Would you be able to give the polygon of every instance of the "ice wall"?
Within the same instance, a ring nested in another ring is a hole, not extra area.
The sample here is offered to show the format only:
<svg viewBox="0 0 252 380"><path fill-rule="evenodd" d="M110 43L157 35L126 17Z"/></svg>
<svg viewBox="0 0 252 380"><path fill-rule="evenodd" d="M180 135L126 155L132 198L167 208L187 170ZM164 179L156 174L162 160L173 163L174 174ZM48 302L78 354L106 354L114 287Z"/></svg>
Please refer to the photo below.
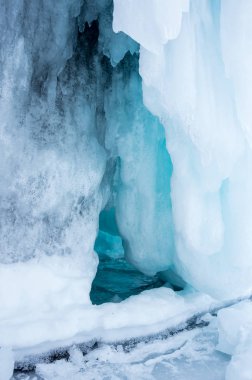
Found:
<svg viewBox="0 0 252 380"><path fill-rule="evenodd" d="M0 167L0 300L1 306L0 317L10 319L30 313L34 319L73 308L90 304L89 293L96 270L98 260L93 246L97 235L99 215L102 209L115 209L118 226L122 237L127 259L145 273L152 275L159 271L168 269L171 264L174 247L170 192L171 162L165 144L164 130L157 117L153 116L143 104L141 82L139 71L139 45L123 33L114 33L112 29L113 2L109 0L99 1L65 1L55 7L50 0L30 2L24 0L18 3L0 0L2 34L1 38L0 99L1 131L0 140L2 157Z"/></svg>
<svg viewBox="0 0 252 380"><path fill-rule="evenodd" d="M95 56L97 52L97 30L92 30L90 34L78 35L78 22L82 28L86 17L78 18L86 10L81 1L64 1L57 4L47 0L31 2L25 1L0 1L1 38L0 95L1 132L0 136L1 154L0 174L1 178L0 195L0 284L1 316L9 317L14 314L47 311L64 308L70 305L89 303L89 290L96 271L97 259L93 249L94 241L96 236L99 213L106 199L106 183L102 183L106 167L106 151L99 142L97 130L97 119L99 115L100 100L96 76L98 76L101 64Z"/></svg>
<svg viewBox="0 0 252 380"><path fill-rule="evenodd" d="M252 183L250 179L251 163L251 83L251 22L252 12L250 2L197 0L187 1L132 1L114 0L114 31L123 31L140 43L140 71L143 81L144 102L154 115L158 115L166 131L167 148L171 157L173 168L171 187L172 206L176 251L174 261L177 273L196 288L207 292L217 297L230 297L251 291L252 214L251 205Z"/></svg>
<svg viewBox="0 0 252 380"><path fill-rule="evenodd" d="M239 296L251 291L252 256L252 212L250 200L252 189L249 173L252 167L251 140L251 48L250 44L252 10L248 1L172 0L114 0L114 13L112 0L66 0L57 5L48 0L30 2L26 0L0 0L0 22L2 32L0 38L0 148L1 152L0 175L0 315L4 320L32 314L36 321L48 314L90 304L89 293L97 265L97 258L93 248L97 234L99 213L104 209L114 210L127 259L143 272L152 275L158 272L169 281L176 283L181 278L197 289L219 298Z"/></svg>

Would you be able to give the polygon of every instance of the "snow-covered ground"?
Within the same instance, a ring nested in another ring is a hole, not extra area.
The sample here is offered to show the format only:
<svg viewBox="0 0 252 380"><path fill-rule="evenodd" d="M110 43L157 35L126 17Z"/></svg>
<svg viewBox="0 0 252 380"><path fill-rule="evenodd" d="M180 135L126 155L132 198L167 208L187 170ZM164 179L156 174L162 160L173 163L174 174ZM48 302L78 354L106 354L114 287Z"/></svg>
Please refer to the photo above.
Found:
<svg viewBox="0 0 252 380"><path fill-rule="evenodd" d="M95 339L112 342L119 340L125 340L159 333L167 329L175 329L197 314L202 314L219 307L223 304L204 294L196 292L190 288L184 291L176 292L169 288L162 287L145 291L136 296L132 296L119 303L110 302L100 305L90 305L70 310L63 315L57 314L48 318L46 314L36 315L30 315L29 323L17 317L13 320L6 321L0 325L0 334L2 345L14 347L15 359L22 360L30 354L39 354L58 347L62 347Z"/></svg>
<svg viewBox="0 0 252 380"><path fill-rule="evenodd" d="M98 342L86 349L84 354L77 345L70 346L62 359L37 364L32 372L16 372L12 378L18 380L62 380L66 379L77 380L104 380L115 379L131 380L135 379L146 380L156 379L183 380L251 380L252 376L251 354L252 304L250 300L244 300L233 305L222 309L212 315L207 313L180 329L167 331L151 337L137 339L129 339L125 342L113 343ZM3 355L5 367L0 367L5 370L6 377L1 377L0 371L0 379L7 380L10 372L13 368L13 353L5 351Z"/></svg>
<svg viewBox="0 0 252 380"><path fill-rule="evenodd" d="M62 380L66 379L81 380L118 379L131 380L136 379L147 380L151 379L188 380L225 380L225 371L231 357L216 350L216 346L218 339L218 335L216 323L216 318L212 318L212 321L209 326L181 332L165 339L160 338L146 342L141 342L134 346L120 344L116 345L102 344L84 356L76 347L72 347L69 351L70 356L68 360L62 359L50 364L41 364L37 366L36 372L29 375L21 374L16 374L12 379L27 380L43 379L48 380Z"/></svg>

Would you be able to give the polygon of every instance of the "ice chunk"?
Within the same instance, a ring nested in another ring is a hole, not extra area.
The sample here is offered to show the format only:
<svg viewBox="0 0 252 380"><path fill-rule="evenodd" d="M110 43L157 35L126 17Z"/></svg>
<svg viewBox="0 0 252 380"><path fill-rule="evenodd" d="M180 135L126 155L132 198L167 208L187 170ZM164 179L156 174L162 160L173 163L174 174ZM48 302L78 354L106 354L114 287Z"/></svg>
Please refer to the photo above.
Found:
<svg viewBox="0 0 252 380"><path fill-rule="evenodd" d="M219 339L218 348L222 351L228 354L233 354L241 339L245 338L245 334L249 333L252 328L252 302L248 300L237 304L231 307L222 309L218 313Z"/></svg>
<svg viewBox="0 0 252 380"><path fill-rule="evenodd" d="M175 39L179 34L182 16L182 12L188 10L189 0L161 0L157 2L154 0L142 0L138 1L130 0L114 0L114 5L113 28L115 32L122 31L129 35L146 49L152 52L159 52L161 46L171 39Z"/></svg>
<svg viewBox="0 0 252 380"><path fill-rule="evenodd" d="M250 334L250 336L248 340L241 346L240 344L236 352L233 356L230 363L227 368L226 371L226 375L225 379L228 380L250 380L252 375L252 365L251 361L252 351L252 334Z"/></svg>
<svg viewBox="0 0 252 380"><path fill-rule="evenodd" d="M10 380L13 374L14 366L14 358L13 353L11 349L7 347L1 347L0 350L0 380Z"/></svg>
<svg viewBox="0 0 252 380"><path fill-rule="evenodd" d="M36 370L36 374L38 374L42 379L49 380L61 380L59 379L65 380L70 379L79 380L83 379L83 374L79 373L79 368L71 363L72 362L67 362L66 360L62 359L63 360L59 360L54 363L50 364L43 364L37 365Z"/></svg>
<svg viewBox="0 0 252 380"><path fill-rule="evenodd" d="M237 379L242 380L247 380L251 379L252 373L251 354L252 356L252 305L251 301L245 301L228 308L222 309L218 314L219 338L219 343L217 347L220 351L233 355L231 361L226 370L226 380L233 380Z"/></svg>
<svg viewBox="0 0 252 380"><path fill-rule="evenodd" d="M86 365L83 356L82 352L76 347L72 346L69 351L69 360L61 359L63 360L58 360L51 364L40 364L36 366L36 373L44 379L47 380L66 380L70 379L77 380L81 380L87 378L85 375L85 369Z"/></svg>

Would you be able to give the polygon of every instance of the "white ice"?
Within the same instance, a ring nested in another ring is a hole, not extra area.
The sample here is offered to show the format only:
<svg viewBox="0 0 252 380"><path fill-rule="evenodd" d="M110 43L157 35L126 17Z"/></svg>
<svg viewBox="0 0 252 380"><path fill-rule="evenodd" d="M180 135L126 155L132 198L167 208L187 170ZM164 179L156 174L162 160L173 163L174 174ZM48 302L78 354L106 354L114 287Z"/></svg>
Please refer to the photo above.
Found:
<svg viewBox="0 0 252 380"><path fill-rule="evenodd" d="M249 300L237 304L231 307L223 309L218 312L218 319L219 341L217 348L223 352L232 355L232 358L226 370L226 380L250 380L252 376L252 365L251 361L252 353L252 302Z"/></svg>
<svg viewBox="0 0 252 380"><path fill-rule="evenodd" d="M22 356L24 346L39 352L62 343L98 338L112 340L153 333L183 322L189 317L216 304L213 299L228 299L250 294L252 290L252 182L251 178L252 162L251 140L252 120L251 28L252 8L249 1L173 0L147 1L115 0L113 26L118 35L112 32L111 2L107 1L63 1L57 4L46 0L36 2L0 0L1 45L0 86L0 229L0 345L13 347L17 359ZM198 290L176 294L167 288L152 290L117 304L92 306L88 295L99 262L93 248L97 234L99 213L110 202L115 207L118 226L125 243L126 257L139 269L151 275L160 272L168 280L176 278ZM100 30L97 46L76 42L78 30L83 32L85 23L95 19L99 20ZM244 360L247 368L247 356L241 357L239 352L235 353L229 368ZM127 54L137 52L140 47L140 65L138 74L138 57ZM245 343L236 343L250 349L250 334ZM236 372L231 369L228 376Z"/></svg>
<svg viewBox="0 0 252 380"><path fill-rule="evenodd" d="M123 31L140 43L140 73L142 77L144 102L151 112L158 116L165 128L167 148L170 155L173 167L171 182L171 195L175 244L175 254L173 261L177 273L185 280L198 289L216 297L233 297L251 293L252 262L251 258L252 246L251 232L252 228L252 213L251 204L252 183L250 174L252 166L252 154L250 136L252 128L251 43L251 24L252 10L250 1L224 1L192 0L189 5L185 2L176 1L158 2L139 2L115 0L114 17L113 23L115 31ZM168 33L165 27L167 20L169 16L169 29L174 33ZM158 12L163 17L157 17Z"/></svg>
<svg viewBox="0 0 252 380"><path fill-rule="evenodd" d="M128 351L124 349L123 345L117 345L111 346L105 344L87 354L83 357L82 353L75 347L70 348L70 359L67 361L64 359L51 364L41 364L37 366L36 373L44 379L49 380L71 379L75 380L82 379L90 379L101 380L107 378L117 380L121 379L130 380L136 379L143 380L160 380L165 378L173 380L218 380L224 380L226 367L229 361L229 357L215 350L218 332L214 323L209 327L183 332L163 340L156 340L145 343L139 343Z"/></svg>
<svg viewBox="0 0 252 380"><path fill-rule="evenodd" d="M10 380L12 376L14 368L14 356L12 350L8 347L0 347L0 380Z"/></svg>

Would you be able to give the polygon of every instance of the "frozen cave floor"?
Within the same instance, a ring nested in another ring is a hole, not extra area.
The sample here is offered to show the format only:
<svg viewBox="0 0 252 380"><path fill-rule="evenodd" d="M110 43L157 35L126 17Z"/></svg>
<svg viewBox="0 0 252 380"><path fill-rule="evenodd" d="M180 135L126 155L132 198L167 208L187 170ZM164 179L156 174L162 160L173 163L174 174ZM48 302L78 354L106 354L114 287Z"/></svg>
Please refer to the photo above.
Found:
<svg viewBox="0 0 252 380"><path fill-rule="evenodd" d="M73 380L86 379L104 380L121 379L127 380L140 379L146 380L150 379L189 380L224 380L227 366L231 357L220 352L216 348L218 341L218 332L217 328L216 317L208 314L198 324L196 323L179 332L172 334L168 337L161 334L154 339L149 340L136 343L129 342L116 345L101 343L94 346L88 353L84 354L75 346L71 347L68 352L68 356L64 359L57 360L51 363L39 364L34 372L16 372L12 378L18 380L60 380L69 379Z"/></svg>
<svg viewBox="0 0 252 380"><path fill-rule="evenodd" d="M12 380L149 380L234 380L252 379L249 377L237 377L237 370L234 378L226 373L232 371L237 359L240 367L239 352L233 361L234 348L229 346L230 341L235 348L241 322L245 322L245 331L251 331L250 324L252 318L246 316L252 315L251 297L247 296L227 301L219 302L186 286L185 289L176 289L167 284L156 275L152 277L144 275L125 259L121 236L100 231L95 246L99 259L99 264L96 276L93 282L90 297L92 304L89 311L89 321L96 321L97 326L103 326L104 330L97 335L88 334L90 327L86 326L86 333L64 342L55 342L54 347L49 344L48 351L40 347L35 355L32 346L28 354L22 351L22 347L16 358L14 374ZM86 320L88 309L84 314L76 314L77 319ZM91 325L93 330L97 331L96 325Z"/></svg>

